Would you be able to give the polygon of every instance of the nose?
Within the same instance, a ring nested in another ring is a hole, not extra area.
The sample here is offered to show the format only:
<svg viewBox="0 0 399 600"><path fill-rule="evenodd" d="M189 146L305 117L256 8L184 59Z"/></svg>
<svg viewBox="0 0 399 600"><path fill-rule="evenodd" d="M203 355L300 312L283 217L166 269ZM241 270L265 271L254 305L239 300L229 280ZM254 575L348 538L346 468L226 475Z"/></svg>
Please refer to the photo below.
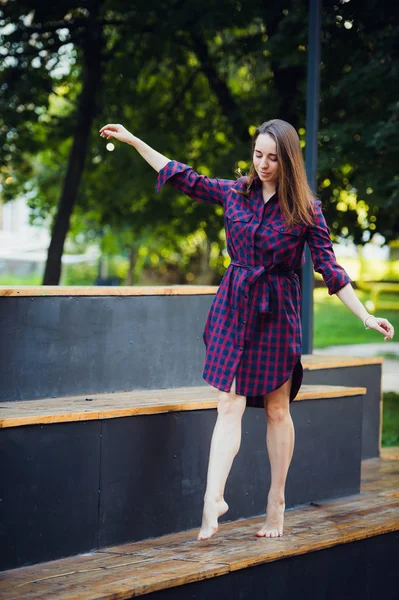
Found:
<svg viewBox="0 0 399 600"><path fill-rule="evenodd" d="M268 162L266 157L264 157L263 159L262 157L261 163L260 165L262 170L267 170L268 166Z"/></svg>

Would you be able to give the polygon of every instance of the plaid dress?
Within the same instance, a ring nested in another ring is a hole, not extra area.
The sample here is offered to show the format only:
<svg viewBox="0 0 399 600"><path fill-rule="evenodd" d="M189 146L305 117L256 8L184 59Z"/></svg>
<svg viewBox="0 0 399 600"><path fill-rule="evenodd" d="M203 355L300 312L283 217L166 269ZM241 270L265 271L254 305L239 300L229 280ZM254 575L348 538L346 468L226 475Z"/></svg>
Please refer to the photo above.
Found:
<svg viewBox="0 0 399 600"><path fill-rule="evenodd" d="M172 160L158 174L156 192L167 181L194 200L221 205L224 209L227 250L231 260L212 302L205 325L203 336L206 349L203 377L208 383L219 390L229 391L236 375L236 393L247 397L247 406L263 407L263 395L279 388L293 375L290 397L290 402L297 396L302 380L301 349L300 281L295 271L304 264L304 243L308 242L315 270L321 274L328 288L329 294L334 294L351 281L345 270L337 264L327 224L323 215L320 201L315 201L315 222L311 226L301 225L288 229L279 205L277 193L265 204L263 199L261 181L256 177L249 199L237 192L245 189L246 177L235 180L211 178L198 174L188 165Z"/></svg>

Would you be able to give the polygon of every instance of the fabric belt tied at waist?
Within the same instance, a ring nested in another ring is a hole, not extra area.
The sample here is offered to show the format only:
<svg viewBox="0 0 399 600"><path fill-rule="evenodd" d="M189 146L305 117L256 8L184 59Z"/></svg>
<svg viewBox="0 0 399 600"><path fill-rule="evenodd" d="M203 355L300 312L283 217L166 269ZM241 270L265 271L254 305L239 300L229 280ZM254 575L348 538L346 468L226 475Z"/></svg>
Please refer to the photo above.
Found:
<svg viewBox="0 0 399 600"><path fill-rule="evenodd" d="M235 267L239 267L248 271L247 275L243 278L237 294L237 308L235 316L235 320L236 342L238 346L243 347L245 341L251 340L257 318L257 313L264 314L270 314L272 310L270 299L269 277L265 277L263 289L263 293L251 298L251 288L261 275L274 275L291 276L295 272L292 270L283 270L273 269L267 270L264 265L248 265L232 259L230 264ZM254 309L251 312L250 308Z"/></svg>

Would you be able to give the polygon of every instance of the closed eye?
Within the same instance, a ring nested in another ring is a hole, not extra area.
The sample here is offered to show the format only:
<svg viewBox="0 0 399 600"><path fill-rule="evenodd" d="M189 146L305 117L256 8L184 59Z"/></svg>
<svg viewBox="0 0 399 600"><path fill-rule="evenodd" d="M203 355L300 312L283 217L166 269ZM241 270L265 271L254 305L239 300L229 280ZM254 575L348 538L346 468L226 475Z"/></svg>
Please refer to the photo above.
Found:
<svg viewBox="0 0 399 600"><path fill-rule="evenodd" d="M277 155L273 154L269 154L268 157L272 160L276 161L277 159ZM262 157L262 153L258 151L255 151L255 154L257 158L261 158Z"/></svg>

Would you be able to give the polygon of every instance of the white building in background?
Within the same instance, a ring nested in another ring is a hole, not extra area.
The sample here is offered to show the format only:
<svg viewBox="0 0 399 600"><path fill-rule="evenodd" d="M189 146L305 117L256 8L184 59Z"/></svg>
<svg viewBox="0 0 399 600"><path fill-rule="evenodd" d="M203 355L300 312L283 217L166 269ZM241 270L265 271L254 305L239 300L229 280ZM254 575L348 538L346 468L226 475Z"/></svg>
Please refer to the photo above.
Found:
<svg viewBox="0 0 399 600"><path fill-rule="evenodd" d="M34 226L29 223L29 208L24 197L19 197L2 205L0 199L0 276L12 275L21 276L32 274L42 275L47 257L47 252L50 241L50 226ZM69 264L83 262L95 262L100 254L97 248L91 247L85 255L70 254L64 254L62 258L62 264Z"/></svg>
<svg viewBox="0 0 399 600"><path fill-rule="evenodd" d="M42 274L47 254L47 250L50 240L49 227L37 227L29 224L29 209L24 198L20 197L1 206L0 211L0 275L17 275L21 276L36 273Z"/></svg>
<svg viewBox="0 0 399 600"><path fill-rule="evenodd" d="M364 245L362 253L365 260L388 260L390 251L388 245L384 245L385 239L378 233L373 236L372 240ZM334 244L334 250L337 258L359 258L359 249L351 240L345 240L338 244Z"/></svg>

